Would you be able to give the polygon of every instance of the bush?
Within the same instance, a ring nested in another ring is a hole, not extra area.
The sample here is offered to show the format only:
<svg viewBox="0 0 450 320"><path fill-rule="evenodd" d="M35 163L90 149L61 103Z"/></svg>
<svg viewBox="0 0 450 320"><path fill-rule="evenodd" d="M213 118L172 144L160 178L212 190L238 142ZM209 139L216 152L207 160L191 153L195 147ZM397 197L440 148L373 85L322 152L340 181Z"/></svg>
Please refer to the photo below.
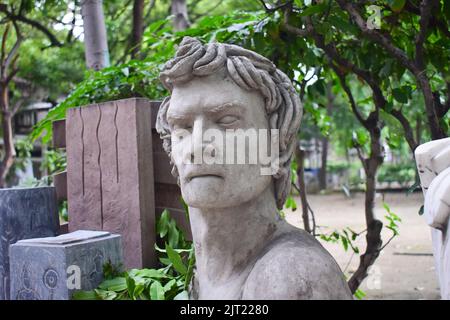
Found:
<svg viewBox="0 0 450 320"><path fill-rule="evenodd" d="M406 187L410 184L414 182L415 178L416 171L412 163L407 163L403 164L384 164L380 169L378 175L378 183L388 183L389 185L393 183L398 183L402 187Z"/></svg>

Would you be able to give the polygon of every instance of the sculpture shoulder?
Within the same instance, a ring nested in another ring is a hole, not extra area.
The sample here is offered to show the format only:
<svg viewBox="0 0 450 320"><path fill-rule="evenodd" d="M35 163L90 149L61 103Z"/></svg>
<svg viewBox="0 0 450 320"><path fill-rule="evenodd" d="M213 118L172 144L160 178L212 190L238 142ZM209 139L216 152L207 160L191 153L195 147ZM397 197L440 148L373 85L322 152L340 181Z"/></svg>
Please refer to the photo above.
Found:
<svg viewBox="0 0 450 320"><path fill-rule="evenodd" d="M333 258L315 238L301 230L278 237L257 261L247 279L243 291L242 299L288 299L292 300L303 299L352 299L351 293L339 267Z"/></svg>

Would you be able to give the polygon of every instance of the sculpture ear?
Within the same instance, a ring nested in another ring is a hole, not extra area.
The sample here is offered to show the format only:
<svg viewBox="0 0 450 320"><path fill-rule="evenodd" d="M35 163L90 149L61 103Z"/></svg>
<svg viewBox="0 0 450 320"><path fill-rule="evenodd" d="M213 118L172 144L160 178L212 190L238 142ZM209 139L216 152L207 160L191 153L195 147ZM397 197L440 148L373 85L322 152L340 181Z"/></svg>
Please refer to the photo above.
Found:
<svg viewBox="0 0 450 320"><path fill-rule="evenodd" d="M431 183L425 197L424 214L427 224L434 228L441 230L445 230L450 220L450 167L441 172Z"/></svg>

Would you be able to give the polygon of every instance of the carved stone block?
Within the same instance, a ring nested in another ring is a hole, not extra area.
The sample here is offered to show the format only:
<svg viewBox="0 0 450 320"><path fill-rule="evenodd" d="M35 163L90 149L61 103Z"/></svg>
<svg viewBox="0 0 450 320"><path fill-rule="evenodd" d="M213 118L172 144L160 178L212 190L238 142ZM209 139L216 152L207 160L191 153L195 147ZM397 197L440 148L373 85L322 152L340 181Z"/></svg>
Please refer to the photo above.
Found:
<svg viewBox="0 0 450 320"><path fill-rule="evenodd" d="M30 239L20 241L10 247L11 267L11 300L64 300L71 299L73 292L77 290L91 290L97 287L103 279L103 265L108 262L115 266L119 266L122 262L122 252L120 235L113 235L108 232L96 231L85 231L81 230L75 232L55 237Z"/></svg>
<svg viewBox="0 0 450 320"><path fill-rule="evenodd" d="M155 238L155 213L151 124L153 103L146 99L137 99L133 98L69 109L67 113L66 128L68 206L69 218L69 231L84 229L108 231L121 234L124 248L125 266L129 268L138 268L154 266L156 262L156 256L154 248Z"/></svg>
<svg viewBox="0 0 450 320"><path fill-rule="evenodd" d="M0 300L9 300L10 280L9 246L22 239L51 236L55 236L59 230L59 223L55 189L52 187L41 187L37 188L9 189L0 189Z"/></svg>

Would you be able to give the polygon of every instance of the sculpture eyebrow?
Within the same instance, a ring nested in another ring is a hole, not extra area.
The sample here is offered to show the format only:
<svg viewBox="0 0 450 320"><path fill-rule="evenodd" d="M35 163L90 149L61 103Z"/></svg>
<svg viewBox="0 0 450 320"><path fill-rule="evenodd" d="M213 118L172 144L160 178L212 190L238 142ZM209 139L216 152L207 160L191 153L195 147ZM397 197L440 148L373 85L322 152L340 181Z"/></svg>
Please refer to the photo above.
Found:
<svg viewBox="0 0 450 320"><path fill-rule="evenodd" d="M229 102L224 104L207 108L204 112L209 115L215 115L223 113L230 110L236 112L240 115L243 113L243 107L242 103L238 102ZM192 117L192 113L191 115L188 111L187 113L167 113L166 119L170 126L177 122L181 122L186 121Z"/></svg>
<svg viewBox="0 0 450 320"><path fill-rule="evenodd" d="M231 110L236 111L240 114L242 113L243 107L241 103L235 102L230 102L212 108L206 111L206 113L211 114L215 114L220 113Z"/></svg>

